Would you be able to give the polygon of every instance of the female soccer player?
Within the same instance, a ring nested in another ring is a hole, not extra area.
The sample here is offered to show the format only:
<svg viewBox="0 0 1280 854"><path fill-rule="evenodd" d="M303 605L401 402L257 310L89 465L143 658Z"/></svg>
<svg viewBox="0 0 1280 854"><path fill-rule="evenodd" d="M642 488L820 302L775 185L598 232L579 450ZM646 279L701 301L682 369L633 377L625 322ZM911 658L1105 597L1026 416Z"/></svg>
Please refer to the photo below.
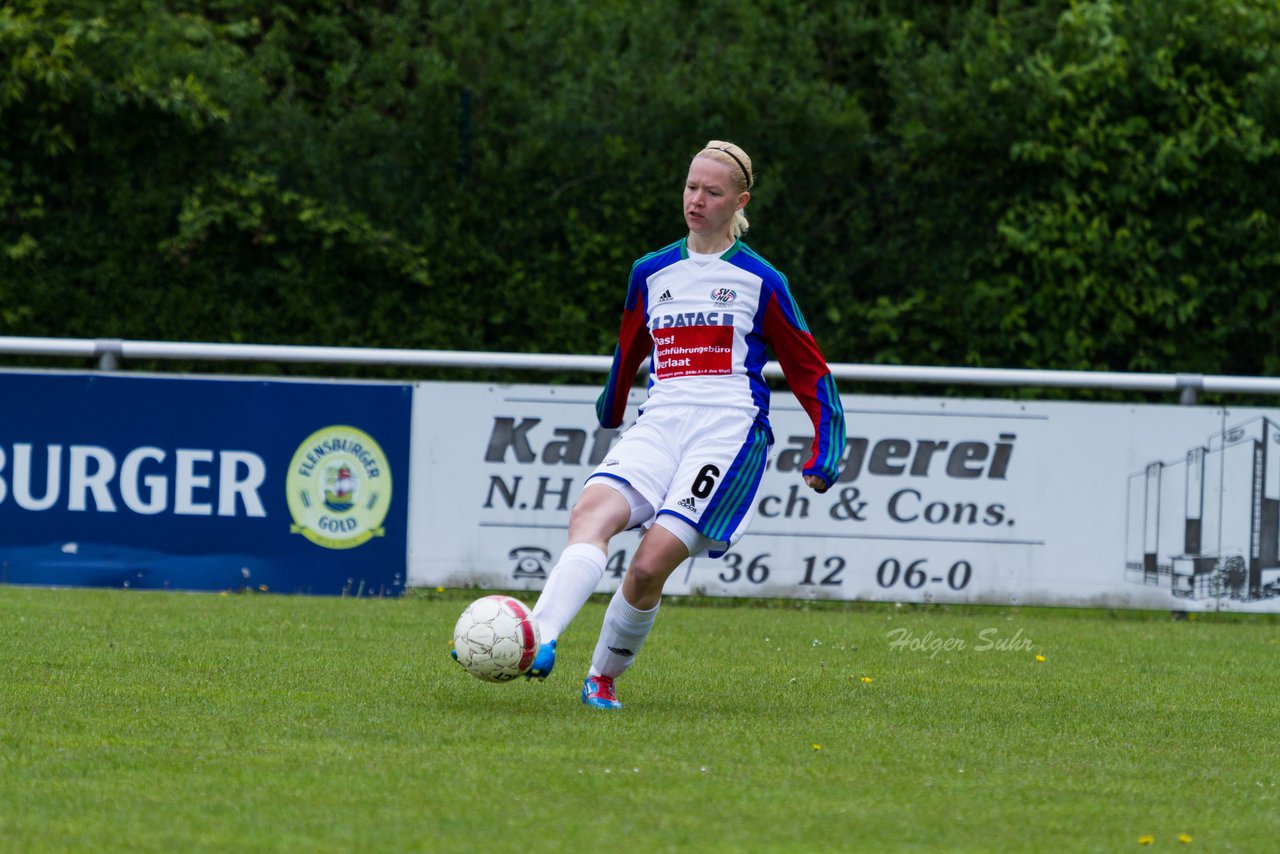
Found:
<svg viewBox="0 0 1280 854"><path fill-rule="evenodd" d="M649 389L639 417L590 476L570 515L568 542L533 609L544 642L527 677L545 679L554 665L557 638L585 603L603 576L610 538L623 531L642 526L646 529L621 585L608 606L581 698L586 705L604 709L621 709L613 683L632 663L653 626L665 581L684 560L704 552L719 558L741 537L755 514L755 498L773 441L768 421L769 390L762 375L769 346L816 430L811 454L802 471L806 485L822 493L836 480L845 442L844 416L833 377L792 296L785 277L739 239L749 226L744 212L753 182L751 158L735 144L713 139L691 161L682 197L688 236L641 258L633 265L611 372L596 407L600 424L613 429L622 422L631 384L643 359L649 357Z"/></svg>

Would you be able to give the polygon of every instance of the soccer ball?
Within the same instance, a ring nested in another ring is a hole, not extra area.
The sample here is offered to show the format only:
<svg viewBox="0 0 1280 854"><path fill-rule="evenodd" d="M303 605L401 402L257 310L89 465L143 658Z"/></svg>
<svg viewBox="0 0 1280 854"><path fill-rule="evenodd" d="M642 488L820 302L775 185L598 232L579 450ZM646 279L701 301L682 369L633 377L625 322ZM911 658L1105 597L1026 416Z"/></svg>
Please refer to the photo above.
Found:
<svg viewBox="0 0 1280 854"><path fill-rule="evenodd" d="M540 635L537 623L526 606L514 597L494 594L475 600L462 613L454 628L453 640L457 661L472 675L489 682L507 682L526 672L532 664L540 646Z"/></svg>

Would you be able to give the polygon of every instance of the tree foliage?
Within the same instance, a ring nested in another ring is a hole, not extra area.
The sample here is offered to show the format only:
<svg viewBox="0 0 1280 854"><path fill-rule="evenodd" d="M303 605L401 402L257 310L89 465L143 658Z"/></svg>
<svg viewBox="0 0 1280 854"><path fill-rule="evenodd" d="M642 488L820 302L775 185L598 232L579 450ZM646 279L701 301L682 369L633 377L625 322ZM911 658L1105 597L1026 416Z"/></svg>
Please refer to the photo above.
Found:
<svg viewBox="0 0 1280 854"><path fill-rule="evenodd" d="M250 0L43 0L0 7L0 334L608 353L630 260L681 236L680 187L689 157L711 137L739 141L758 165L748 241L786 273L831 361L1255 374L1280 372L1280 318L1271 295L1280 263L1280 6L1263 0L1123 0L1090 2L860 3L535 0L276 4Z"/></svg>

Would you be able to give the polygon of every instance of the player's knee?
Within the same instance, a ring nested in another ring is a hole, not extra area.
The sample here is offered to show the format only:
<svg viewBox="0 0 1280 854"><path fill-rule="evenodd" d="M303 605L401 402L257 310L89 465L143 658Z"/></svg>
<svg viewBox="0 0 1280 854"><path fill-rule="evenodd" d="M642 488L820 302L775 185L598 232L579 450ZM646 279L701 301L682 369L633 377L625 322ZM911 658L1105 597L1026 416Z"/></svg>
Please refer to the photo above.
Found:
<svg viewBox="0 0 1280 854"><path fill-rule="evenodd" d="M628 570L628 574L631 578L632 588L636 591L646 595L661 591L664 579L660 579L653 567L634 561Z"/></svg>
<svg viewBox="0 0 1280 854"><path fill-rule="evenodd" d="M667 565L638 554L633 560L628 570L629 574L636 589L649 593L660 593L671 570Z"/></svg>

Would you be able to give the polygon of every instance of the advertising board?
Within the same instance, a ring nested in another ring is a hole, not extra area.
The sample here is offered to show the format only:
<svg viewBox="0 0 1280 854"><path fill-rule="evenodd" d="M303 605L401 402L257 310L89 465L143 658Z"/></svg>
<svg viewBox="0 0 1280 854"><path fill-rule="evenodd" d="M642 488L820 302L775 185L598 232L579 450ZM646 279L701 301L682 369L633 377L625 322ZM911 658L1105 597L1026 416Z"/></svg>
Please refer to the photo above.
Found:
<svg viewBox="0 0 1280 854"><path fill-rule="evenodd" d="M776 440L750 532L722 559L692 558L675 572L665 590L672 594L1206 610L1272 611L1280 609L1280 430L1280 412L1183 406L844 396L848 433L842 478L824 495L805 488L800 473L813 430L795 400L779 390L770 417ZM409 544L409 584L539 590L565 542L569 511L587 476L620 434L595 424L595 388L424 382L416 387L415 463L412 474L416 523ZM632 531L614 538L600 593L616 588L640 536ZM625 428L636 416L634 396Z"/></svg>
<svg viewBox="0 0 1280 854"><path fill-rule="evenodd" d="M7 583L205 590L262 590L340 595L393 594L404 589L411 401L411 385L46 372L0 372L0 398L5 401L0 426L0 580Z"/></svg>

